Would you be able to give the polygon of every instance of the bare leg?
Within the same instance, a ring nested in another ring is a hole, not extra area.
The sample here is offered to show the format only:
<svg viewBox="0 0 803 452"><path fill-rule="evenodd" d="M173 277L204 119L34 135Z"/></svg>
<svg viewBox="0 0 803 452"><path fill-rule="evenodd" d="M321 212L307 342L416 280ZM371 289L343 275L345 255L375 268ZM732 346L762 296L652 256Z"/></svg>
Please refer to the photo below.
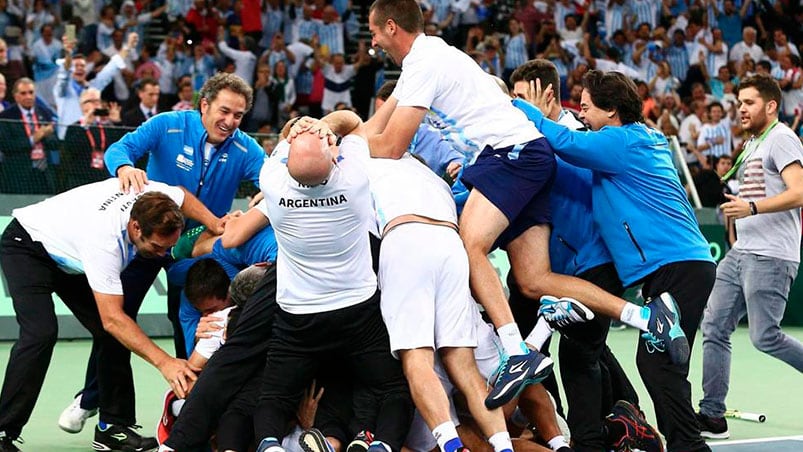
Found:
<svg viewBox="0 0 803 452"><path fill-rule="evenodd" d="M506 425L502 408L490 410L485 407L484 401L487 394L486 384L479 372L472 349L471 348L443 348L439 349L440 356L452 382L455 386L465 397L469 410L485 436L489 438L496 433L506 431Z"/></svg>
<svg viewBox="0 0 803 452"><path fill-rule="evenodd" d="M494 242L509 225L508 221L504 214L477 190L472 190L460 218L460 235L468 254L470 270L470 286L475 299L482 305L496 328L514 322L513 316L510 309L500 280L488 257L489 253Z"/></svg>
<svg viewBox="0 0 803 452"><path fill-rule="evenodd" d="M434 351L428 347L409 350L403 350L399 352L404 373L409 383L412 398L428 427L432 429L445 422L451 421L449 401L441 382L434 370Z"/></svg>
<svg viewBox="0 0 803 452"><path fill-rule="evenodd" d="M570 297L579 301L595 312L616 319L620 319L626 301L607 292L587 281L575 277L552 273L549 261L549 243L550 229L548 225L537 225L530 228L511 242L508 246L508 255L516 280L523 294L529 298L537 300L544 295L552 295L560 297Z"/></svg>

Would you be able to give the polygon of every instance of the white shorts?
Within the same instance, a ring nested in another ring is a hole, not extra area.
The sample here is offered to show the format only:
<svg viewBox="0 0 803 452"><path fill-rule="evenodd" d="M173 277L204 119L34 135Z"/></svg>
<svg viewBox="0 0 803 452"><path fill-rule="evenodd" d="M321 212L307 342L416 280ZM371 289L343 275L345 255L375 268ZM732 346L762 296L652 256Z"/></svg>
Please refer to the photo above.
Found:
<svg viewBox="0 0 803 452"><path fill-rule="evenodd" d="M483 321L477 309L476 314L475 322L477 326L478 346L474 349L474 354L480 374L487 380L495 376L501 362L502 345L492 326ZM429 451L438 447L437 443L429 428L421 416L417 409L404 445L414 451ZM436 353L435 364L435 371L439 377L450 402L450 412L452 420L456 426L460 424L452 396L455 389L448 378L447 373L443 367Z"/></svg>
<svg viewBox="0 0 803 452"><path fill-rule="evenodd" d="M379 282L381 290L381 312L390 337L391 353L398 358L398 351L420 348L477 347L476 326L473 315L477 308L470 295L468 258L459 235L452 229L442 226L419 223L406 223L395 228L382 239L379 269Z"/></svg>

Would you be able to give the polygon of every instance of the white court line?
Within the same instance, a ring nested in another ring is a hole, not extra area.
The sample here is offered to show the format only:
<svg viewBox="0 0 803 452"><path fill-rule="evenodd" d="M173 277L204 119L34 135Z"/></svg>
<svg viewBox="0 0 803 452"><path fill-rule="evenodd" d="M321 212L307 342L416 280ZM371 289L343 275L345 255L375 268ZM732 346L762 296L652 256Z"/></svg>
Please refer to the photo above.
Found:
<svg viewBox="0 0 803 452"><path fill-rule="evenodd" d="M773 437L761 438L738 440L732 440L708 442L708 446L712 447L730 445L744 444L757 443L774 442L781 441L803 441L803 436L786 436L784 437Z"/></svg>

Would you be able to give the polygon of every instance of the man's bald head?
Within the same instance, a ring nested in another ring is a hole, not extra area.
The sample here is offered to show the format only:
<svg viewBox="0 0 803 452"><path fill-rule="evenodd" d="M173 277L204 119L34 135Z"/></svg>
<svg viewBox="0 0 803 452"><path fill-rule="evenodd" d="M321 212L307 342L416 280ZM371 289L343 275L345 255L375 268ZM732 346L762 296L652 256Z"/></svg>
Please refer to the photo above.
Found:
<svg viewBox="0 0 803 452"><path fill-rule="evenodd" d="M334 164L333 160L333 156L327 145L327 139L323 139L318 135L313 133L305 132L295 137L290 146L287 163L288 171L291 177L301 184L309 186L314 186L319 185L328 179L329 175Z"/></svg>

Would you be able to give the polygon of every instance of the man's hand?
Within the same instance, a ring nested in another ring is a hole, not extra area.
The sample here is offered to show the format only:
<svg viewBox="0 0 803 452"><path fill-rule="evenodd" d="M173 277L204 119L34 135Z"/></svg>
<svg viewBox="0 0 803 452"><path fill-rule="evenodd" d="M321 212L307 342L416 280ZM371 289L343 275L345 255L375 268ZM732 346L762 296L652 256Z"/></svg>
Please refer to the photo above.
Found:
<svg viewBox="0 0 803 452"><path fill-rule="evenodd" d="M185 398L191 386L191 382L193 382L197 379L196 372L200 372L201 369L193 367L185 360L174 358L170 358L157 367L164 377L168 382L171 388L179 398Z"/></svg>
<svg viewBox="0 0 803 452"><path fill-rule="evenodd" d="M128 35L127 43L126 44L128 48L132 50L136 48L137 44L138 44L139 38L138 34L135 32L133 32Z"/></svg>
<svg viewBox="0 0 803 452"><path fill-rule="evenodd" d="M146 172L132 166L126 165L119 168L118 167L117 174L119 181L120 190L128 194L133 188L135 194L143 191L145 186L148 182L148 180Z"/></svg>
<svg viewBox="0 0 803 452"><path fill-rule="evenodd" d="M288 135L287 140L290 143L299 135L303 133L312 133L317 135L321 138L328 137L329 145L333 145L336 141L336 137L327 124L323 121L309 117L303 117L294 123Z"/></svg>
<svg viewBox="0 0 803 452"><path fill-rule="evenodd" d="M33 136L34 142L39 142L45 138L53 134L54 132L54 127L52 124L48 124L42 127L41 127L34 132Z"/></svg>
<svg viewBox="0 0 803 452"><path fill-rule="evenodd" d="M730 201L724 203L719 207L727 218L738 219L752 215L749 202L742 199L736 196L728 194L724 194Z"/></svg>
<svg viewBox="0 0 803 452"><path fill-rule="evenodd" d="M196 328L195 337L196 341L201 339L210 338L213 332L223 329L223 327L218 323L225 319L214 315L208 315L200 318L199 322Z"/></svg>
<svg viewBox="0 0 803 452"><path fill-rule="evenodd" d="M536 107L546 116L552 118L556 104L554 89L551 83L546 88L542 87L540 79L538 78L529 82L529 86L527 90L525 99Z"/></svg>
<svg viewBox="0 0 803 452"><path fill-rule="evenodd" d="M453 161L448 164L446 169L446 173L448 174L451 179L455 179L457 176L462 167L462 163L458 161Z"/></svg>
<svg viewBox="0 0 803 452"><path fill-rule="evenodd" d="M297 414L298 422L299 426L305 430L313 427L316 414L319 402L324 392L324 388L322 387L316 392L316 383L314 379L310 388L306 390L304 396L300 402Z"/></svg>

